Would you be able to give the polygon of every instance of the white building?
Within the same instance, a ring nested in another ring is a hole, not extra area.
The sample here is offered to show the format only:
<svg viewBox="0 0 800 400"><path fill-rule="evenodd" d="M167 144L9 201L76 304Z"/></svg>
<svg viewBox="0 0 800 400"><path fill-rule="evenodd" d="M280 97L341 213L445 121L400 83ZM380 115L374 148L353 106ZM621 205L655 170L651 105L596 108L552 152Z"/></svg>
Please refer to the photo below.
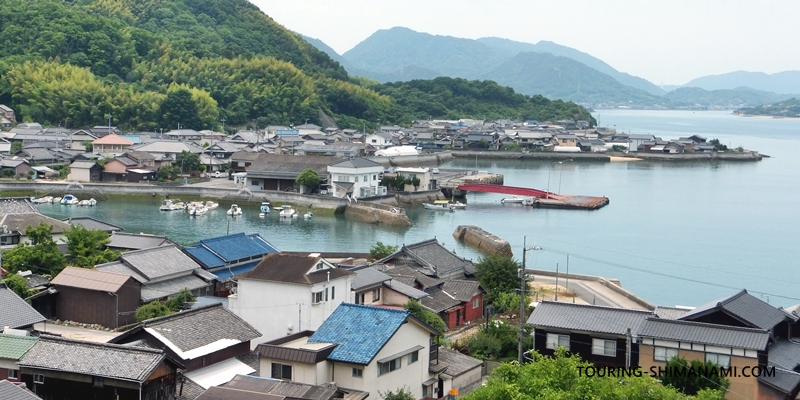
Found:
<svg viewBox="0 0 800 400"><path fill-rule="evenodd" d="M436 189L431 182L431 170L428 168L396 168L396 173L401 176L411 179L419 179L419 185L415 187L411 185L406 185L405 191L423 191Z"/></svg>
<svg viewBox="0 0 800 400"><path fill-rule="evenodd" d="M328 164L327 171L330 175L331 188L333 197L343 198L347 196L361 198L385 195L387 191L386 187L380 185L380 174L384 171L384 167L379 163L363 158L347 158L329 165Z"/></svg>
<svg viewBox="0 0 800 400"><path fill-rule="evenodd" d="M279 338L305 330L316 330L340 304L349 300L351 289L351 284L355 273L335 267L315 253L307 256L278 253L268 254L253 270L238 276L238 286L235 294L229 295L229 309L258 330L263 335L251 343Z"/></svg>
<svg viewBox="0 0 800 400"><path fill-rule="evenodd" d="M336 386L369 393L368 398L381 399L379 392L407 388L415 398L440 397L439 379L448 379L443 374L447 365L439 365L438 346L432 339L438 332L405 310L350 304L343 304L314 332L305 331L285 338L261 344L256 348L261 357L260 376L314 385L333 382Z"/></svg>

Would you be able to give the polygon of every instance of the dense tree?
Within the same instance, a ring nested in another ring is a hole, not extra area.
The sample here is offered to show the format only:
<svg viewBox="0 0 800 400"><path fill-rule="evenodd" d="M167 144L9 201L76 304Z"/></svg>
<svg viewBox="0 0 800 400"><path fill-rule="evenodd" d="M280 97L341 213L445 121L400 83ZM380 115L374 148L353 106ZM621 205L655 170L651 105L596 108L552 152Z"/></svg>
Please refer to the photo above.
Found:
<svg viewBox="0 0 800 400"><path fill-rule="evenodd" d="M592 364L582 361L577 355L567 356L562 348L553 358L534 353L534 361L521 366L515 362L502 364L493 371L486 384L463 397L464 400L548 399L620 399L673 400L697 399L706 400L720 400L725 396L720 390L701 390L696 397L687 396L670 387L663 386L655 379L643 371L642 376L626 376L621 378L615 374L606 374L602 377L595 376L589 377L585 372Z"/></svg>
<svg viewBox="0 0 800 400"><path fill-rule="evenodd" d="M109 235L104 231L96 229L87 229L81 225L73 225L69 230L65 231L65 235L68 241L67 248L71 265L84 268L90 268L98 264L106 263L115 259L121 254L117 251L113 251L104 247L111 241Z"/></svg>
<svg viewBox="0 0 800 400"><path fill-rule="evenodd" d="M188 151L184 150L176 156L176 160L174 165L179 169L180 173L187 173L193 171L199 171L200 167L200 160L198 154Z"/></svg>
<svg viewBox="0 0 800 400"><path fill-rule="evenodd" d="M488 292L486 301L489 302L493 301L497 293L506 292L510 292L519 289L520 285L519 270L522 266L516 261L509 257L493 255L482 258L475 266L477 271L476 276L482 287Z"/></svg>
<svg viewBox="0 0 800 400"><path fill-rule="evenodd" d="M137 308L135 313L135 317L138 322L171 314L172 312L168 306L164 302L156 300L145 304Z"/></svg>
<svg viewBox="0 0 800 400"><path fill-rule="evenodd" d="M180 167L173 165L169 164L161 166L158 170L157 177L159 182L171 181L175 180L180 172Z"/></svg>
<svg viewBox="0 0 800 400"><path fill-rule="evenodd" d="M192 93L187 89L182 88L168 93L161 105L161 126L171 129L187 128L198 130L205 129L203 128L197 105L192 98Z"/></svg>
<svg viewBox="0 0 800 400"><path fill-rule="evenodd" d="M176 312L182 310L185 304L193 302L196 300L189 290L184 288L175 296L171 298L166 301L166 305L172 312Z"/></svg>
<svg viewBox="0 0 800 400"><path fill-rule="evenodd" d="M417 301L412 299L403 307L412 314L440 332L443 333L447 330L447 326L439 315L425 308Z"/></svg>
<svg viewBox="0 0 800 400"><path fill-rule="evenodd" d="M296 179L296 183L302 187L306 188L310 191L312 191L319 186L320 182L320 178L318 174L315 170L311 169L306 169L300 173ZM301 191L304 193L306 191Z"/></svg>
<svg viewBox="0 0 800 400"><path fill-rule="evenodd" d="M729 381L719 374L713 374L697 373L695 374L664 374L661 378L662 383L675 388L681 392L690 395L695 395L703 389L720 389L724 392L729 386ZM707 371L718 370L719 367L711 361L704 362L697 359L688 362L684 357L676 357L667 361L665 370L672 370L677 371L682 370Z"/></svg>
<svg viewBox="0 0 800 400"><path fill-rule="evenodd" d="M370 248L370 260L379 260L388 256L398 251L399 246L388 245L379 241Z"/></svg>
<svg viewBox="0 0 800 400"><path fill-rule="evenodd" d="M7 278L1 281L6 284L7 288L13 291L19 296L24 299L36 293L34 291L27 289L27 280L19 274L13 273L14 274L9 274Z"/></svg>
<svg viewBox="0 0 800 400"><path fill-rule="evenodd" d="M59 250L57 245L53 240L51 234L53 226L49 225L44 222L40 222L40 224L35 226L28 226L25 230L26 235L30 238L30 243L20 243L13 248L3 251L3 267L12 272L29 269L37 273L49 274L53 276L57 275L67 264L67 259Z"/></svg>
<svg viewBox="0 0 800 400"><path fill-rule="evenodd" d="M383 400L415 400L415 398L408 387L404 387L395 390L395 391L390 390L385 392L379 391L379 394Z"/></svg>

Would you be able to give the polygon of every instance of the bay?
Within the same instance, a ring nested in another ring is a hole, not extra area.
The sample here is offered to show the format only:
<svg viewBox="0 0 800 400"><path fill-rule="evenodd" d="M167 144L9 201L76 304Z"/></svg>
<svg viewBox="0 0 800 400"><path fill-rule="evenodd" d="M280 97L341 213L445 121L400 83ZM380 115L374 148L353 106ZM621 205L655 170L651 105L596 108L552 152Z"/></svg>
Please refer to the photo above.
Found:
<svg viewBox="0 0 800 400"><path fill-rule="evenodd" d="M157 211L161 199L102 202L94 208L42 205L42 213L58 218L87 215L124 227L127 232L142 232L165 235L182 244L235 232L259 233L281 250L366 252L377 241L400 246L435 237L459 255L478 261L480 254L451 237L457 225L476 225L509 241L519 260L524 242L544 248L540 251L527 251L526 268L566 271L569 256L569 272L619 278L625 288L658 305L697 305L732 294L741 287L779 307L800 303L800 279L794 276L800 256L798 243L800 192L800 120L737 117L728 112L601 110L594 113L600 124L631 133L650 133L668 139L698 134L731 146L757 150L772 157L759 162L625 162L569 161L561 164L536 160L455 159L439 168L479 169L503 174L508 185L549 189L560 193L607 196L611 204L598 211L549 210L499 203L503 195L476 193L467 194L468 209L446 214L414 207L407 211L414 224L411 228L397 228L352 222L341 216L315 216L310 220L281 221L276 214L259 219L257 206L245 208L244 216L233 218L225 216L226 204L204 216L194 219L185 213Z"/></svg>

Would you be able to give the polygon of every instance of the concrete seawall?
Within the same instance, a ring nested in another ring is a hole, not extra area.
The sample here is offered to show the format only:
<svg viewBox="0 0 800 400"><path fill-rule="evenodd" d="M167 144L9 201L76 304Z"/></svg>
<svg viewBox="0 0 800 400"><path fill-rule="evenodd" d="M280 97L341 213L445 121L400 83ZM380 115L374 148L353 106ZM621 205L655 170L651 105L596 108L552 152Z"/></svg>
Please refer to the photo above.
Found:
<svg viewBox="0 0 800 400"><path fill-rule="evenodd" d="M569 274L561 273L557 274L553 271L538 270L532 269L534 270L529 270L534 276L538 275L550 277L569 278L571 279L597 282L621 296L643 307L648 310L655 310L655 306L638 296L623 288L618 280L612 279L607 279L602 277L578 274Z"/></svg>
<svg viewBox="0 0 800 400"><path fill-rule="evenodd" d="M513 255L510 245L507 241L476 226L466 225L461 225L456 228L453 235L456 239L464 242L471 246L476 248L484 254L512 257Z"/></svg>
<svg viewBox="0 0 800 400"><path fill-rule="evenodd" d="M349 219L367 223L384 224L394 226L413 226L407 215L403 212L394 212L380 208L371 207L367 205L363 205L349 204L344 211L344 215Z"/></svg>
<svg viewBox="0 0 800 400"><path fill-rule="evenodd" d="M755 151L745 151L741 153L724 152L710 153L691 153L673 154L638 152L630 152L626 153L618 152L596 153L558 152L532 152L524 153L516 151L451 151L452 157L457 158L476 158L503 159L528 159L563 160L567 159L589 161L610 161L611 157L636 158L644 160L675 161L708 161L712 160L725 161L760 161L765 156Z"/></svg>
<svg viewBox="0 0 800 400"><path fill-rule="evenodd" d="M437 165L453 159L452 153L448 152L443 152L439 153L403 156L385 157L371 157L368 159L379 163L385 167L414 167L423 164L430 164Z"/></svg>

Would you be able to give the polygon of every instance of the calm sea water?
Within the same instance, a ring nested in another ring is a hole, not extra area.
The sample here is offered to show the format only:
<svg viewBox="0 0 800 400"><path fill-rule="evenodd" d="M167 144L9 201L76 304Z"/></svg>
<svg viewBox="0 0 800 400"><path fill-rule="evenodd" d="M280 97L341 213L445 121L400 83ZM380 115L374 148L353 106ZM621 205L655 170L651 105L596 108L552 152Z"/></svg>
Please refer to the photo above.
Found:
<svg viewBox="0 0 800 400"><path fill-rule="evenodd" d="M602 110L594 113L601 124L629 133L651 133L666 139L696 134L719 139L726 144L758 150L773 157L759 162L567 162L559 165L543 161L477 160L478 169L504 174L506 185L547 188L567 194L601 195L610 197L610 205L598 211L548 210L500 204L501 195L476 193L467 195L468 208L450 214L411 208L408 212L415 226L408 228L396 228L351 222L340 216L314 216L312 220L281 221L276 214L261 219L255 206L236 219L225 216L226 204L203 217L192 218L184 213L158 211L159 200L101 202L96 209L42 205L41 212L59 218L86 214L124 227L129 232L163 234L184 245L204 238L238 232L259 233L281 250L366 252L377 240L396 246L435 237L462 256L478 260L481 255L453 239L452 233L459 224L476 225L509 241L520 260L525 235L528 245L541 246L544 250L527 252L527 268L565 270L569 253L569 272L619 278L625 287L657 305L696 305L729 295L742 287L776 305L788 306L800 302L800 277L794 277L800 256L800 210L800 121L736 117L724 112ZM475 159L452 161L442 167L475 169Z"/></svg>

